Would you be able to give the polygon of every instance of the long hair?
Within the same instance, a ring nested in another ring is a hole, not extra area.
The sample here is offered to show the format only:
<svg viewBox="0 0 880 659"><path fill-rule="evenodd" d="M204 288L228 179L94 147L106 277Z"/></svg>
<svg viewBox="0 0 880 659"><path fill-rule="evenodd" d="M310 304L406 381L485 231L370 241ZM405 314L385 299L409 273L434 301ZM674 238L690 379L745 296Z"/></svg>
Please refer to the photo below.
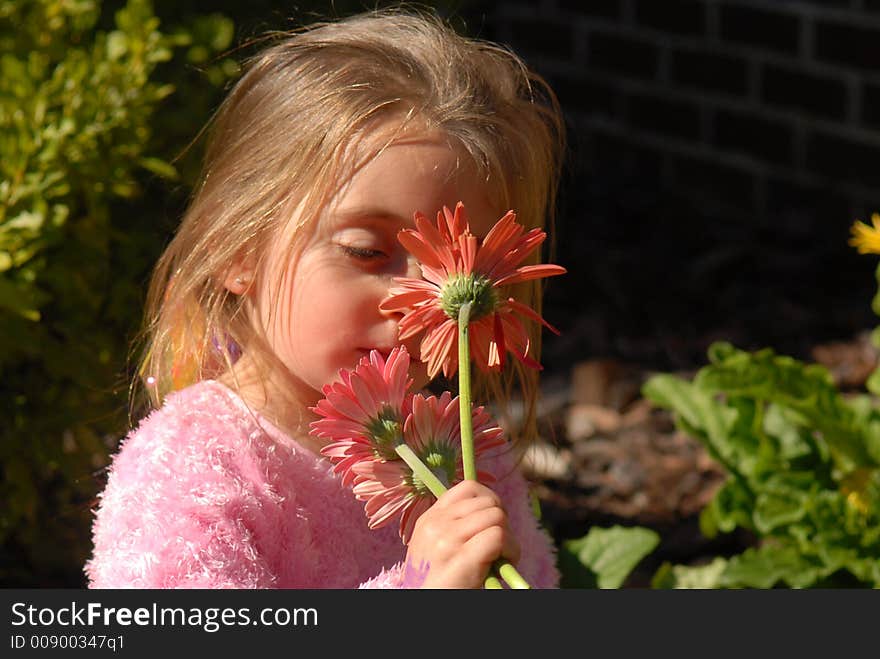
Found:
<svg viewBox="0 0 880 659"><path fill-rule="evenodd" d="M248 317L247 296L230 295L223 283L234 264L249 258L259 265L270 244L282 234L303 236L352 168L353 147L381 121L417 122L429 129L441 131L473 160L500 214L514 208L520 222L530 228L552 224L563 146L563 123L557 100L550 87L512 52L499 45L462 36L438 18L418 11L381 10L268 36L271 43L249 61L209 125L202 174L176 234L157 263L148 293L143 359L133 389L133 401L145 396L150 405L157 406L169 392L229 370L237 351L268 351ZM537 374L514 363L503 374L487 377L475 374L475 395L507 401L517 385L527 405L520 426L529 436L534 429ZM540 311L541 284L528 282L512 293ZM532 349L536 358L540 355L540 327L532 327ZM288 227L291 216L297 216L297 227ZM293 215L293 207L307 210Z"/></svg>

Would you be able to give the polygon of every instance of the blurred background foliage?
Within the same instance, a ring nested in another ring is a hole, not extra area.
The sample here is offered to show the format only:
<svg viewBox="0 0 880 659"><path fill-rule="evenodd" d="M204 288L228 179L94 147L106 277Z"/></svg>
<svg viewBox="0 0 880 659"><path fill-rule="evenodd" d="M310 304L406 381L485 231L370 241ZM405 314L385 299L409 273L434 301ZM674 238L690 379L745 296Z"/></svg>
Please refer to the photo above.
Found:
<svg viewBox="0 0 880 659"><path fill-rule="evenodd" d="M232 60L217 56L233 42L233 22L220 14L181 16L179 22L161 20L147 0L105 4L94 0L0 1L0 354L0 398L3 402L0 497L0 581L6 585L75 586L82 584L81 567L89 549L90 509L108 458L126 424L128 351L141 317L144 287L152 264L173 225L172 210L180 204L193 173L188 160L172 165L179 147L196 134L216 102L217 92L238 70Z"/></svg>
<svg viewBox="0 0 880 659"><path fill-rule="evenodd" d="M7 587L84 587L82 567L91 550L91 510L103 485L108 460L129 425L128 392L134 357L130 351L142 321L143 298L152 266L177 224L198 171L202 146L198 137L245 58L263 33L366 9L360 2L298 3L294 8L268 0L217 0L207 5L190 0L0 0L0 402L0 584ZM455 11L453 4L435 3L438 11Z"/></svg>

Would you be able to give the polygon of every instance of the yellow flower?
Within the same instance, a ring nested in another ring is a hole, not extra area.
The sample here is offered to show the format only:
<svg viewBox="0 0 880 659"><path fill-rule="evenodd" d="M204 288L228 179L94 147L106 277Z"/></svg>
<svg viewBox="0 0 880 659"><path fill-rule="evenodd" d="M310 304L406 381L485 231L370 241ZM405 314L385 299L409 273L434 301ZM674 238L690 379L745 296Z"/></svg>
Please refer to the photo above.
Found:
<svg viewBox="0 0 880 659"><path fill-rule="evenodd" d="M864 254L871 253L880 254L880 214L873 212L871 219L873 227L869 226L861 221L854 222L851 228L852 236L849 241L849 244L857 248L860 254Z"/></svg>
<svg viewBox="0 0 880 659"><path fill-rule="evenodd" d="M873 470L866 467L859 467L846 476L841 484L840 491L846 498L848 504L859 512L864 515L868 513L870 506L867 496L867 490L873 474ZM880 220L880 216L876 215L874 217Z"/></svg>

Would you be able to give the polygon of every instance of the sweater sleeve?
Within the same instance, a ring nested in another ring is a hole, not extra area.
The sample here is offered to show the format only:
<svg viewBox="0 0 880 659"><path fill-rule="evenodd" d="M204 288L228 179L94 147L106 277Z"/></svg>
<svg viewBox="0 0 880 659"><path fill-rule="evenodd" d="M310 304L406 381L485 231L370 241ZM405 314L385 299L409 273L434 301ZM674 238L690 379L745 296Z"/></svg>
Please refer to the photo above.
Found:
<svg viewBox="0 0 880 659"><path fill-rule="evenodd" d="M387 569L382 570L379 574L359 585L358 589L399 589L407 587L403 579L403 566L401 562Z"/></svg>
<svg viewBox="0 0 880 659"><path fill-rule="evenodd" d="M247 478L246 444L237 451L231 438L239 430L225 420L201 410L183 413L162 408L143 421L139 428L127 437L112 462L93 525L94 552L85 569L91 588L271 588L277 580L257 540L262 529L276 523L269 512L278 506L266 505L272 493L260 489L258 480ZM247 436L237 438L247 443Z"/></svg>

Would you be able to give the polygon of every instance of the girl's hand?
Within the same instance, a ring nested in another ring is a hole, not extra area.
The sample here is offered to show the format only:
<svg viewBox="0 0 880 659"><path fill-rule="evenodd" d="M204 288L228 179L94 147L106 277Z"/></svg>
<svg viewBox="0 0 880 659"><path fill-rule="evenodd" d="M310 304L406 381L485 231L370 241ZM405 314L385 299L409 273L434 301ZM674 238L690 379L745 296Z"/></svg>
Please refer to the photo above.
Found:
<svg viewBox="0 0 880 659"><path fill-rule="evenodd" d="M415 525L408 547L406 566L426 565L428 569L422 588L481 588L492 564L500 555L515 563L519 557L519 546L508 527L506 514L499 498L492 490L476 481L466 480L455 485L440 497L434 505L420 516Z"/></svg>

